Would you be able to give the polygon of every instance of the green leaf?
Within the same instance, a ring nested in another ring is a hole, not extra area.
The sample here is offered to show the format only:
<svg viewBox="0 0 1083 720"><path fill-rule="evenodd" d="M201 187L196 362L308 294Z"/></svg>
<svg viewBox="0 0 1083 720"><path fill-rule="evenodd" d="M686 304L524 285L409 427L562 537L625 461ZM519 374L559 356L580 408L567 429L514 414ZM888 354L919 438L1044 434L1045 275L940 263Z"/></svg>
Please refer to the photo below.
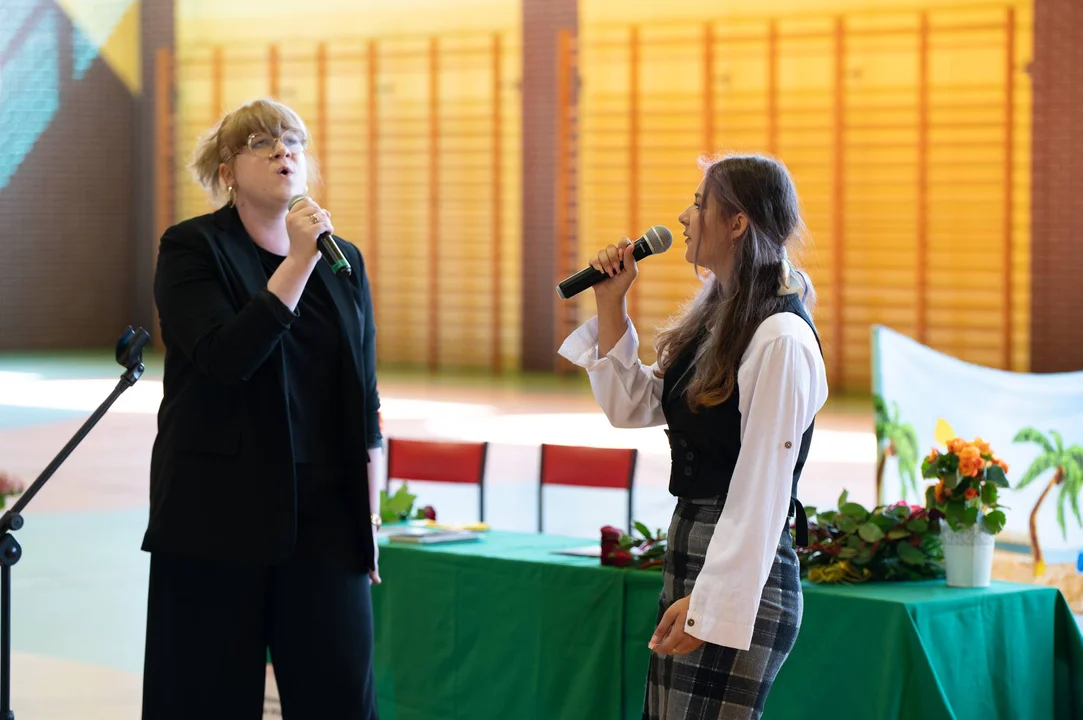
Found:
<svg viewBox="0 0 1083 720"><path fill-rule="evenodd" d="M985 470L985 480L998 487L1008 488L1009 486L1006 476L1002 468L998 465L992 465Z"/></svg>
<svg viewBox="0 0 1083 720"><path fill-rule="evenodd" d="M1083 519L1080 512L1080 495L1083 490L1083 465L1077 465L1074 463L1069 463L1067 470L1068 478L1064 484L1069 486L1068 495L1073 513L1078 524L1083 528ZM1079 446L1072 446L1075 448Z"/></svg>
<svg viewBox="0 0 1083 720"><path fill-rule="evenodd" d="M1056 454L1052 445L1044 436L1041 432L1033 428L1024 428L1017 433L1012 442L1014 443L1025 442L1032 442L1038 444L1046 454Z"/></svg>
<svg viewBox="0 0 1083 720"><path fill-rule="evenodd" d="M982 496L982 502L986 505L992 506L996 504L998 495L996 486L991 484L983 484L981 496Z"/></svg>
<svg viewBox="0 0 1083 720"><path fill-rule="evenodd" d="M977 521L979 511L977 507L970 506L965 508L965 521L968 526L975 524Z"/></svg>
<svg viewBox="0 0 1083 720"><path fill-rule="evenodd" d="M928 479L938 478L939 474L940 456L930 462L928 458L923 459L921 467L922 477Z"/></svg>
<svg viewBox="0 0 1083 720"><path fill-rule="evenodd" d="M843 505L847 504L848 495L848 491L844 490L841 494L838 500L836 507L841 509Z"/></svg>
<svg viewBox="0 0 1083 720"><path fill-rule="evenodd" d="M937 506L935 494L935 486L929 486L926 490L926 508L932 508Z"/></svg>
<svg viewBox="0 0 1083 720"><path fill-rule="evenodd" d="M874 394L873 399L875 423L879 424L887 424L889 421L886 404L882 396Z"/></svg>
<svg viewBox="0 0 1083 720"><path fill-rule="evenodd" d="M634 525L636 529L644 538L649 540L653 539L649 529L646 525L641 522L635 522Z"/></svg>
<svg viewBox="0 0 1083 720"><path fill-rule="evenodd" d="M997 534L1002 531L1006 521L1006 517L1002 511L996 510L984 516L983 523L986 530L992 534Z"/></svg>
<svg viewBox="0 0 1083 720"><path fill-rule="evenodd" d="M839 530L845 533L852 533L857 531L858 525L858 521L852 517L847 515L839 514L834 521Z"/></svg>
<svg viewBox="0 0 1083 720"><path fill-rule="evenodd" d="M842 559L850 559L855 557L859 553L857 548L844 547L846 548L841 549L837 556Z"/></svg>
<svg viewBox="0 0 1083 720"><path fill-rule="evenodd" d="M874 523L870 522L866 522L859 527L858 533L866 542L873 543L883 539L884 535L883 531Z"/></svg>
<svg viewBox="0 0 1083 720"><path fill-rule="evenodd" d="M893 524L899 522L908 518L910 514L910 510L908 506L901 506L885 511L883 516L887 518Z"/></svg>
<svg viewBox="0 0 1083 720"><path fill-rule="evenodd" d="M861 550L860 550L853 560L854 564L861 565L867 565L873 558L874 554L871 548L866 548Z"/></svg>
<svg viewBox="0 0 1083 720"><path fill-rule="evenodd" d="M952 471L943 475L944 484L946 488L954 490L958 485L960 481L960 477L956 471Z"/></svg>
<svg viewBox="0 0 1083 720"><path fill-rule="evenodd" d="M846 538L845 543L846 547L857 549L862 546L862 542L861 538L857 535L851 535Z"/></svg>
<svg viewBox="0 0 1083 720"><path fill-rule="evenodd" d="M896 540L905 538L911 535L911 531L904 527L897 527L890 530L887 534L887 538L891 540Z"/></svg>
<svg viewBox="0 0 1083 720"><path fill-rule="evenodd" d="M919 549L915 548L908 543L901 543L897 546L899 559L906 563L912 565L922 565L925 560L925 556Z"/></svg>
<svg viewBox="0 0 1083 720"><path fill-rule="evenodd" d="M927 520L923 519L916 519L908 523L908 527L914 532L919 534L924 533L928 530L929 524Z"/></svg>
<svg viewBox="0 0 1083 720"><path fill-rule="evenodd" d="M1045 472L1056 467L1058 460L1057 456L1053 450L1042 454L1037 457L1016 484L1016 489L1022 489Z"/></svg>
<svg viewBox="0 0 1083 720"><path fill-rule="evenodd" d="M1065 465L1074 465L1083 471L1083 447L1077 445L1073 445L1066 450L1063 454L1067 455L1071 462L1066 461Z"/></svg>
<svg viewBox="0 0 1083 720"><path fill-rule="evenodd" d="M409 492L408 486L405 482L391 497L382 489L380 496L380 513L383 520L389 522L394 522L411 515L410 514L417 496Z"/></svg>
<svg viewBox="0 0 1083 720"><path fill-rule="evenodd" d="M1057 454L1058 456L1063 454L1063 443L1061 435L1055 430L1050 430L1049 433L1055 440Z"/></svg>
<svg viewBox="0 0 1083 720"><path fill-rule="evenodd" d="M1068 482L1063 482L1058 495L1057 510L1057 520L1062 532L1062 538L1066 540L1065 508L1069 486Z"/></svg>
<svg viewBox="0 0 1083 720"><path fill-rule="evenodd" d="M846 503L840 507L840 511L844 514L857 520L860 522L864 522L868 517L869 513L864 507L856 503Z"/></svg>

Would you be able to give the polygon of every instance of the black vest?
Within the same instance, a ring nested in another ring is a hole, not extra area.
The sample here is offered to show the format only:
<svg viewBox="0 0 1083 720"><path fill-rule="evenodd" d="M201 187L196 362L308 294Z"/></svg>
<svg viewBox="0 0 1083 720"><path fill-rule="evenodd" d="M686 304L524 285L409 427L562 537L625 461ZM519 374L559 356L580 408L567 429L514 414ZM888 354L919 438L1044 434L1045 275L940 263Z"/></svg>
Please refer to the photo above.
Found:
<svg viewBox="0 0 1083 720"><path fill-rule="evenodd" d="M697 341L691 343L665 374L661 401L668 427L666 431L671 449L671 474L669 488L671 495L692 499L719 497L723 506L741 446L741 415L739 407L739 389L736 384L730 397L723 403L693 412L688 406L684 394L693 373L693 363L699 343L705 336L704 332ZM790 516L796 516L796 539L798 545L807 545L808 525L804 510L796 498L798 482L807 457L813 433L814 422L802 435L798 456L793 472ZM809 325L820 344L819 336L798 295L790 294L782 311L795 313Z"/></svg>

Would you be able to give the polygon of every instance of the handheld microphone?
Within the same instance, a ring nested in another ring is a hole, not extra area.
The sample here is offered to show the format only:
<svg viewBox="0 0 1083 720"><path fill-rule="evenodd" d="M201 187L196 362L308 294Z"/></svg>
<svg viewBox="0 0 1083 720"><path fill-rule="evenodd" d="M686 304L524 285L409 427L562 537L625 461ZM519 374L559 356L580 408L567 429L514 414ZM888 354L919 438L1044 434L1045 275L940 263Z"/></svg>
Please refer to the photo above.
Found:
<svg viewBox="0 0 1083 720"><path fill-rule="evenodd" d="M664 226L656 225L647 230L633 245L633 258L638 262L649 256L667 251L672 245L673 239L671 231ZM563 299L568 299L611 276L592 267L589 266L567 278L558 284L556 290L559 297Z"/></svg>
<svg viewBox="0 0 1083 720"><path fill-rule="evenodd" d="M324 232L317 238L317 246L324 259L330 264L334 274L340 277L351 276L352 268L330 233ZM296 195L290 201L287 210L291 211L296 203L307 198L307 195Z"/></svg>

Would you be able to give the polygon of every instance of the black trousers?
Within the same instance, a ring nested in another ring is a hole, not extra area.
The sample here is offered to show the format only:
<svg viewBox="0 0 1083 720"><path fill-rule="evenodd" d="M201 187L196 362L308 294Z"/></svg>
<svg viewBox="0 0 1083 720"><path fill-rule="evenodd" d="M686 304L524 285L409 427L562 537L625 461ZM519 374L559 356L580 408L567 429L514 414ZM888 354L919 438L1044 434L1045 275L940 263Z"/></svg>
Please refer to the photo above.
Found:
<svg viewBox="0 0 1083 720"><path fill-rule="evenodd" d="M307 472L299 473L302 530L296 554L284 564L266 567L223 566L207 559L158 553L151 556L143 693L143 720L262 720L266 671L266 653L269 646L285 720L375 720L377 716L373 662L373 625L369 576L354 552L359 524L349 517L335 487Z"/></svg>

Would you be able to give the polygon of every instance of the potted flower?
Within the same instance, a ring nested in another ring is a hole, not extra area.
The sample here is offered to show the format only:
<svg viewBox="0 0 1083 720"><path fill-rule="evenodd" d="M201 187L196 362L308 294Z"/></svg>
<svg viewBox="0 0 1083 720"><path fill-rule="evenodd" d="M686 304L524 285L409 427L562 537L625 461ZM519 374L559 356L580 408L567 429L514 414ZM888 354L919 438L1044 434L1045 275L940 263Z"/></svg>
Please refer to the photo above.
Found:
<svg viewBox="0 0 1083 720"><path fill-rule="evenodd" d="M924 478L937 481L926 490L926 506L939 520L947 581L947 585L955 587L984 587L990 584L995 536L1003 529L1006 519L998 500L998 489L1010 487L1006 475L1009 466L980 437L970 442L954 436L946 444L947 451L942 453L936 448L923 460L922 473Z"/></svg>

